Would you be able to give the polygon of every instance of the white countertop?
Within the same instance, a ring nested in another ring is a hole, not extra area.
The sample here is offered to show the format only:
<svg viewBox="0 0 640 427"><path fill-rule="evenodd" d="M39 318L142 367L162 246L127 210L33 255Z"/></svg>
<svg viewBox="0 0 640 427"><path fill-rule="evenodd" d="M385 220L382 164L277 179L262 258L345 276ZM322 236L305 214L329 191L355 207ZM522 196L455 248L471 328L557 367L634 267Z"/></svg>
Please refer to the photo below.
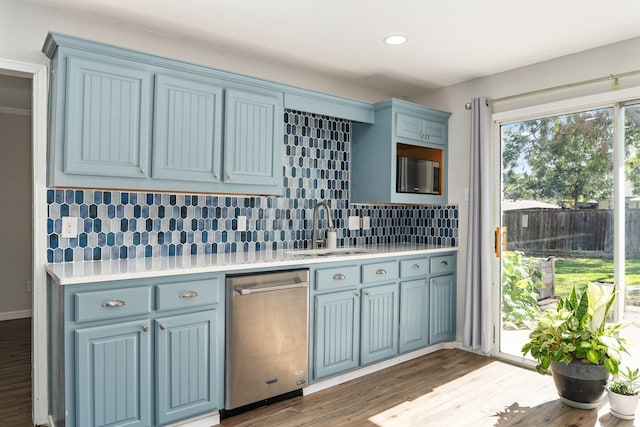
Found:
<svg viewBox="0 0 640 427"><path fill-rule="evenodd" d="M237 272L250 269L281 267L291 267L322 263L381 258L397 255L402 256L457 251L457 247L408 244L359 246L353 249L364 249L368 253L343 254L327 256L313 255L302 255L306 251L292 249L273 251L234 252L217 254L176 256L123 259L46 264L46 270L58 285L71 285L119 280L136 279L186 274L220 272L232 271Z"/></svg>

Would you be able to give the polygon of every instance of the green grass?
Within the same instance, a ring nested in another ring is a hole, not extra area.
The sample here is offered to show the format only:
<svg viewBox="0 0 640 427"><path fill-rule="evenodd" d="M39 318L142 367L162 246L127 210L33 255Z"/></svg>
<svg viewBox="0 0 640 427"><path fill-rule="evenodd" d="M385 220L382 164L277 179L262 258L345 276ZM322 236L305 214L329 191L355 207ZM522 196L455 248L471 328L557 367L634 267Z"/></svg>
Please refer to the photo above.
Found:
<svg viewBox="0 0 640 427"><path fill-rule="evenodd" d="M577 285L577 290L582 290L591 282L602 282L613 283L613 261L605 259L581 258L574 259L562 259L556 260L555 267L556 280L555 285L555 295L564 296L568 295L573 285ZM640 259L634 259L632 260L627 260L625 266L625 282L626 286L640 286Z"/></svg>

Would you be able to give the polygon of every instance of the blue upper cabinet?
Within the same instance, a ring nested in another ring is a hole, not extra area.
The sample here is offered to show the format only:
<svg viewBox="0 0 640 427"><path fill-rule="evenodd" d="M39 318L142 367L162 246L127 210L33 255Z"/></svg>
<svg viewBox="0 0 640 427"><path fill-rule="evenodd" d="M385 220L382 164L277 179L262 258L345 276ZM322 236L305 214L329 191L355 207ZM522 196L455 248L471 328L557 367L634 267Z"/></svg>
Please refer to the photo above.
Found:
<svg viewBox="0 0 640 427"><path fill-rule="evenodd" d="M48 185L54 187L106 188L134 190L282 195L282 172L284 97L283 90L273 83L182 62L57 34L49 34L42 50L51 58L50 156Z"/></svg>
<svg viewBox="0 0 640 427"><path fill-rule="evenodd" d="M398 111L396 114L396 135L400 138L420 144L425 143L445 145L447 142L447 122L429 120L424 118L417 114L413 115Z"/></svg>
<svg viewBox="0 0 640 427"><path fill-rule="evenodd" d="M150 121L151 87L152 75L134 62L117 60L106 62L98 56L90 55L86 57L68 57L66 63L67 68L66 81L66 122L57 132L63 132L64 148L63 169L66 174L99 175L141 179L148 175L148 155L150 143Z"/></svg>
<svg viewBox="0 0 640 427"><path fill-rule="evenodd" d="M226 94L224 182L251 186L272 187L273 191L277 191L280 187L282 179L283 152L282 148L283 124L283 94L272 91L236 89L227 89Z"/></svg>
<svg viewBox="0 0 640 427"><path fill-rule="evenodd" d="M375 124L353 123L352 128L351 161L352 168L350 201L358 203L447 204L447 198L448 120L450 113L395 99L375 103Z"/></svg>
<svg viewBox="0 0 640 427"><path fill-rule="evenodd" d="M223 89L218 81L201 82L185 76L181 77L157 75L155 83L154 139L153 162L153 177L157 178L215 183L220 182L222 145L222 107Z"/></svg>

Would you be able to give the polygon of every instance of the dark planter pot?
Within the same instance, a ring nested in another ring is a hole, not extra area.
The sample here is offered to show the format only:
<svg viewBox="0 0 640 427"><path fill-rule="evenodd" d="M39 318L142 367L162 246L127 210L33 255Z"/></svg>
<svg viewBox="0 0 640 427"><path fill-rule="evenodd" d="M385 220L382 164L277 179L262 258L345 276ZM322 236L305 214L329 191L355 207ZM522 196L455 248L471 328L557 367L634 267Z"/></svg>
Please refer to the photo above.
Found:
<svg viewBox="0 0 640 427"><path fill-rule="evenodd" d="M568 364L552 362L551 366L553 379L557 390L563 403L576 408L585 409L591 409L597 407L604 393L609 375L603 365L597 365L587 362L573 361Z"/></svg>

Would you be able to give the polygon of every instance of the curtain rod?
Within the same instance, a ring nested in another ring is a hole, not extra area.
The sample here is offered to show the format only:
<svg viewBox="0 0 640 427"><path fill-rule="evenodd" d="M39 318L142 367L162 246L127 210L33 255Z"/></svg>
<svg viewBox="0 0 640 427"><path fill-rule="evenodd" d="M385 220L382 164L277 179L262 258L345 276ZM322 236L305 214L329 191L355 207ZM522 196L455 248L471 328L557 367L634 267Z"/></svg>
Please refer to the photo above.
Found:
<svg viewBox="0 0 640 427"><path fill-rule="evenodd" d="M536 95L559 90L563 90L608 81L612 81L612 90L618 89L619 79L628 77L640 74L640 70L636 70L615 75L613 74L603 77L597 78L571 83L525 92L493 99L487 99L487 105L507 101L518 98ZM465 104L465 109L470 110L472 106L470 102Z"/></svg>

